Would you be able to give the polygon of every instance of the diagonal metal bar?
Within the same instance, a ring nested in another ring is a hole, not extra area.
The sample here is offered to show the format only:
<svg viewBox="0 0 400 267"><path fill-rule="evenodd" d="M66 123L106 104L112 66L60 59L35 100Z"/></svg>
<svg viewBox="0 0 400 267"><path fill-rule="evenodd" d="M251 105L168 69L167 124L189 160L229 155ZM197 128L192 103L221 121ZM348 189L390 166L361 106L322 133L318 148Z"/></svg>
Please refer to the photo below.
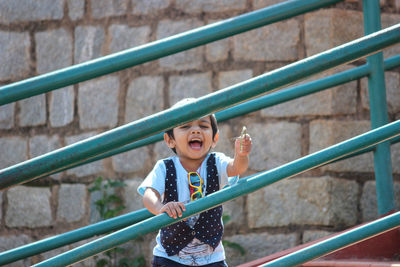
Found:
<svg viewBox="0 0 400 267"><path fill-rule="evenodd" d="M277 267L281 266L290 267L299 265L330 253L347 246L360 242L373 236L396 228L400 226L400 211L387 216L344 233L338 235L305 248L267 263L259 266L266 267Z"/></svg>
<svg viewBox="0 0 400 267"><path fill-rule="evenodd" d="M303 84L277 91L237 105L227 109L220 111L215 114L218 122L224 121L282 103L301 97L315 93L336 86L365 77L369 74L369 69L367 64L365 64L333 75ZM163 133L160 133L153 136L145 138L136 142L118 148L64 168L57 170L52 170L48 175L64 171L71 168L76 167L109 157L135 149L144 146L163 140ZM400 54L387 59L384 62L384 66L385 70L390 70L399 66L400 66ZM373 151L373 147L369 149L359 153L356 155L368 152ZM392 141L392 144L400 141L396 139Z"/></svg>
<svg viewBox="0 0 400 267"><path fill-rule="evenodd" d="M55 236L54 236L28 244L6 251L0 252L0 266L32 256L57 248L99 235L110 233L112 231L118 230L154 216L146 209L142 209L137 211L129 213L106 220L87 226L74 230Z"/></svg>
<svg viewBox="0 0 400 267"><path fill-rule="evenodd" d="M186 210L183 214L182 218L175 220L166 214L161 214L138 223L64 253L33 266L65 266L79 261L112 248L156 230L205 210L212 208L230 200L255 191L263 187L270 185L283 179L291 177L330 162L358 150L366 148L400 135L400 120L394 122L373 130L332 146L320 151L296 160L271 170L260 173L236 185L224 189L191 203L186 204Z"/></svg>
<svg viewBox="0 0 400 267"><path fill-rule="evenodd" d="M150 43L93 60L35 77L11 84L0 87L0 106L12 102L84 81L157 59L202 45L247 31L283 20L323 7L334 4L344 0L291 0L232 18L221 21Z"/></svg>
<svg viewBox="0 0 400 267"><path fill-rule="evenodd" d="M0 170L0 189L32 180L46 175L51 171L70 166L84 160L119 147L178 125L204 116L272 90L276 89L282 86L339 65L349 62L387 47L400 41L400 23L393 26L308 58L304 59L281 68L238 84L199 98L192 104L183 106L157 113L147 117L103 133L94 137L57 150L7 168Z"/></svg>

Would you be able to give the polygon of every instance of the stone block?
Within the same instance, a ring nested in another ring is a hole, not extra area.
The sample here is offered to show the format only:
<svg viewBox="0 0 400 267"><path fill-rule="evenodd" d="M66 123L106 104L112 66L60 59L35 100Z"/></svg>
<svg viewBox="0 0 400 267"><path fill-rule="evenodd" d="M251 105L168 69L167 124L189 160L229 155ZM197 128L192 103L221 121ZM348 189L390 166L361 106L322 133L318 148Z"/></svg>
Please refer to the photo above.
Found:
<svg viewBox="0 0 400 267"><path fill-rule="evenodd" d="M395 0L395 3L394 1L396 9L399 11L400 11L400 0Z"/></svg>
<svg viewBox="0 0 400 267"><path fill-rule="evenodd" d="M61 184L59 191L58 201L57 216L57 220L64 221L68 223L76 222L81 221L84 217L86 213L86 204L87 192L85 184Z"/></svg>
<svg viewBox="0 0 400 267"><path fill-rule="evenodd" d="M72 122L74 118L74 102L75 94L73 86L69 86L56 90L55 90L50 93L49 108L49 119L51 127L60 127L65 126Z"/></svg>
<svg viewBox="0 0 400 267"><path fill-rule="evenodd" d="M226 60L228 59L230 49L230 45L231 39L227 38L206 45L205 47L206 51L206 57L207 61L212 62L216 62Z"/></svg>
<svg viewBox="0 0 400 267"><path fill-rule="evenodd" d="M5 0L0 2L0 23L7 24L23 22L35 21L50 20L61 20L63 17L63 8L64 0Z"/></svg>
<svg viewBox="0 0 400 267"><path fill-rule="evenodd" d="M356 11L337 9L324 9L317 11L308 13L304 15L305 30L304 34L305 38L306 55L310 56L340 45L351 41L358 38L362 37L364 32L363 27L363 23L362 12Z"/></svg>
<svg viewBox="0 0 400 267"><path fill-rule="evenodd" d="M284 2L287 2L287 0L254 0L253 3L254 9L260 9L265 7L270 6Z"/></svg>
<svg viewBox="0 0 400 267"><path fill-rule="evenodd" d="M169 7L171 3L171 0L132 0L131 2L133 7L132 12L135 15L140 15L144 14L147 15L153 13L155 13L161 10L165 9Z"/></svg>
<svg viewBox="0 0 400 267"><path fill-rule="evenodd" d="M243 70L238 70L219 72L218 77L219 89L222 89L236 84L247 80L253 77L253 71L250 69L247 69Z"/></svg>
<svg viewBox="0 0 400 267"><path fill-rule="evenodd" d="M322 238L326 237L334 233L326 231L320 230L307 230L303 232L303 236L302 241L303 244L317 240L321 239Z"/></svg>
<svg viewBox="0 0 400 267"><path fill-rule="evenodd" d="M143 170L146 166L146 162L150 160L149 151L147 147L142 147L123 153L122 153L112 157L112 164L115 171L118 172L127 173L139 171Z"/></svg>
<svg viewBox="0 0 400 267"><path fill-rule="evenodd" d="M8 207L5 216L5 222L8 227L26 227L31 228L51 226L53 224L50 201L51 195L49 188L29 187L21 186L10 188L7 193Z"/></svg>
<svg viewBox="0 0 400 267"><path fill-rule="evenodd" d="M227 237L225 235L224 239L238 244L245 249L246 252L242 257L238 251L238 250L225 246L225 250L227 262L228 266L234 266L251 261L255 259L261 258L266 256L295 246L298 242L298 238L296 234L280 234L258 233L251 233L253 234L242 235L238 235Z"/></svg>
<svg viewBox="0 0 400 267"><path fill-rule="evenodd" d="M218 12L231 12L244 10L246 7L246 0L239 0L235 1L225 0L216 1L210 0L195 1L185 0L176 0L176 4L177 8L182 10L188 13L200 13L205 12L209 13Z"/></svg>
<svg viewBox="0 0 400 267"><path fill-rule="evenodd" d="M164 81L162 77L158 76L142 76L132 81L129 86L126 97L126 103L125 124L133 121L155 113L161 111L164 105L164 99L163 95Z"/></svg>
<svg viewBox="0 0 400 267"><path fill-rule="evenodd" d="M42 95L37 95L29 98L18 101L20 111L19 116L19 126L35 126L42 125L46 123L46 98L44 94L40 94Z"/></svg>
<svg viewBox="0 0 400 267"><path fill-rule="evenodd" d="M250 157L250 162L249 166L251 170L261 171L270 169L276 167L294 160L301 156L301 146L302 140L301 125L297 123L285 122L278 122L276 123L257 123L247 126L248 132L252 136L253 144L263 144L261 145L254 145Z"/></svg>
<svg viewBox="0 0 400 267"><path fill-rule="evenodd" d="M169 157L175 155L173 151L166 145L164 141L159 141L161 142L157 142L154 146L153 152L155 155L155 157L157 160ZM153 162L153 166L155 163L156 162Z"/></svg>
<svg viewBox="0 0 400 267"><path fill-rule="evenodd" d="M203 61L203 47L199 47L197 48L191 49L177 54L162 58L159 61L160 66L165 69L170 70L179 70L198 69L202 67ZM184 20L178 21L164 20L159 23L157 30L156 36L157 40L172 36L176 34L182 33L189 30L197 28L204 25L201 21L192 19L194 20Z"/></svg>
<svg viewBox="0 0 400 267"><path fill-rule="evenodd" d="M20 137L14 136L16 137L0 137L0 169L2 169L16 164L24 161L28 159L27 152L27 143L26 139Z"/></svg>
<svg viewBox="0 0 400 267"><path fill-rule="evenodd" d="M118 119L118 112L119 80L117 76L107 76L82 83L79 85L78 100L78 111L80 120L79 123L81 129L92 129L104 127L111 128L117 125Z"/></svg>
<svg viewBox="0 0 400 267"><path fill-rule="evenodd" d="M140 185L142 181L141 179L134 178L126 181L124 182L128 185L124 188L124 197L125 203L126 209L125 207L124 213L126 213L136 211L144 208L143 202L142 201L142 197L137 191L138 186Z"/></svg>
<svg viewBox="0 0 400 267"><path fill-rule="evenodd" d="M100 173L104 171L103 165L103 161L99 160L82 166L77 167L67 170L67 174L70 175L76 175L77 177L81 177ZM92 132L90 133L86 133L78 135L66 137L65 140L66 145L70 145L83 140L91 137L97 134L98 133Z"/></svg>
<svg viewBox="0 0 400 267"><path fill-rule="evenodd" d="M28 74L30 70L31 59L30 54L30 48L31 44L29 34L23 32L19 33L15 32L8 32L0 31L0 54L2 58L2 64L0 64L0 79L20 79ZM5 10L1 6L3 4L6 2L13 2L11 1L0 1L0 20L4 17L1 13Z"/></svg>
<svg viewBox="0 0 400 267"><path fill-rule="evenodd" d="M298 47L300 43L300 27L299 22L295 19L290 19L288 20L276 23L240 34L233 37L233 56L235 60L273 61L293 61L299 59L298 51Z"/></svg>
<svg viewBox="0 0 400 267"><path fill-rule="evenodd" d="M400 74L396 72L385 72L386 97L388 108L388 113L395 113L400 112ZM361 96L362 104L363 108L370 110L369 92L368 85L368 79L364 77L361 81Z"/></svg>
<svg viewBox="0 0 400 267"><path fill-rule="evenodd" d="M110 52L115 53L126 49L133 48L140 45L148 43L150 40L150 35L151 31L149 26L135 27L130 27L126 25L117 25L115 24L110 26L109 30L111 38L110 47Z"/></svg>
<svg viewBox="0 0 400 267"><path fill-rule="evenodd" d="M391 145L391 157L392 163L393 173L400 174L400 143L395 144Z"/></svg>
<svg viewBox="0 0 400 267"><path fill-rule="evenodd" d="M298 178L280 181L270 186L264 188L248 196L247 207L249 228L272 227L294 225L314 225L335 226L339 225L352 226L357 222L357 209L358 187L357 182L325 176L314 178Z"/></svg>
<svg viewBox="0 0 400 267"><path fill-rule="evenodd" d="M379 218L377 205L376 182L374 181L367 181L364 185L362 191L361 199L360 199L362 219L363 222L367 222ZM400 183L395 181L393 185L395 205L395 210L400 210Z"/></svg>
<svg viewBox="0 0 400 267"><path fill-rule="evenodd" d="M24 234L21 234L17 235L6 235L0 236L0 251L2 252L22 246L30 243L33 242L32 238ZM29 258L28 258L21 260L11 263L6 266L10 267L32 266Z"/></svg>
<svg viewBox="0 0 400 267"><path fill-rule="evenodd" d="M197 98L203 96L212 92L212 88L211 79L212 79L211 72L203 73L189 75L179 76L171 76L169 79L170 89L169 94L170 92L170 104L172 105L176 103L180 100L184 98L188 98L192 97Z"/></svg>
<svg viewBox="0 0 400 267"><path fill-rule="evenodd" d="M228 156L233 157L234 155L234 147L235 137L240 135L240 133L239 133L235 135L232 131L231 127L227 124L223 124L219 123L218 125L219 131L219 138L216 147L212 150L215 151L222 152Z"/></svg>
<svg viewBox="0 0 400 267"><path fill-rule="evenodd" d="M31 138L30 137L29 144L29 154L30 158L33 158L38 156L43 155L48 152L55 150L62 147L59 137L57 135L49 136L42 135L38 135Z"/></svg>
<svg viewBox="0 0 400 267"><path fill-rule="evenodd" d="M75 21L83 18L85 9L85 0L67 0L68 6L68 14L71 20Z"/></svg>
<svg viewBox="0 0 400 267"><path fill-rule="evenodd" d="M90 3L91 3L91 7L92 17L97 19L112 16L118 16L125 15L127 12L128 4L129 0L91 0Z"/></svg>
<svg viewBox="0 0 400 267"><path fill-rule="evenodd" d="M245 226L246 222L245 221L245 211L244 209L245 197L241 197L230 201L223 204L223 215L229 217L229 220L226 222L224 222L225 227L230 227L239 228Z"/></svg>
<svg viewBox="0 0 400 267"><path fill-rule="evenodd" d="M37 66L37 72L41 74L67 67L72 64L72 37L69 32L62 28L58 29L35 33L36 48Z"/></svg>
<svg viewBox="0 0 400 267"><path fill-rule="evenodd" d="M356 112L357 100L357 81L354 81L306 96L301 97L293 100L269 107L265 109L261 110L261 116L266 117L292 117L312 115L320 116L321 115L334 115L353 114ZM346 66L344 67L339 67L314 76L302 82L289 87L287 89L329 76L335 73L341 72L351 68ZM285 89L281 89L283 92Z"/></svg>
<svg viewBox="0 0 400 267"><path fill-rule="evenodd" d="M313 153L358 135L366 132L370 130L370 121L340 121L334 120L330 121L322 120L315 120L310 123L310 143L309 152ZM368 153L333 163L327 165L321 168L325 170L339 172L374 172L373 161L373 157L372 153Z"/></svg>
<svg viewBox="0 0 400 267"><path fill-rule="evenodd" d="M381 15L381 19L382 29L384 29L399 23L400 19L400 14L390 14L384 13ZM392 57L397 55L400 54L400 44L398 43L394 45L385 49L384 49L383 53L385 58Z"/></svg>
<svg viewBox="0 0 400 267"><path fill-rule="evenodd" d="M105 38L105 34L103 28L99 27L89 26L77 26L75 30L75 36L74 59L74 63L76 64L84 62L92 59L97 58L102 56L102 48Z"/></svg>
<svg viewBox="0 0 400 267"><path fill-rule="evenodd" d="M15 107L15 103L9 103L11 104L7 104L0 107L0 129L10 129L14 127L14 121Z"/></svg>

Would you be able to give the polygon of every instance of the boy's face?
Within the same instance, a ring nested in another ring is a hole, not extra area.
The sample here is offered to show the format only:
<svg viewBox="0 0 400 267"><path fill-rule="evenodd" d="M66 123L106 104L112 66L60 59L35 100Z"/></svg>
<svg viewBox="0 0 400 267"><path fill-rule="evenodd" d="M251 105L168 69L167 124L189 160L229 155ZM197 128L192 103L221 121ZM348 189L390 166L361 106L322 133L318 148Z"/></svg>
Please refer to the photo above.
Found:
<svg viewBox="0 0 400 267"><path fill-rule="evenodd" d="M218 134L217 132L213 140L213 133L211 125L211 121L209 116L202 118L177 127L173 129L174 138L172 138L166 134L164 135L165 141L170 148L175 148L177 154L180 158L195 159L201 159L206 156L210 149L216 146L218 138Z"/></svg>

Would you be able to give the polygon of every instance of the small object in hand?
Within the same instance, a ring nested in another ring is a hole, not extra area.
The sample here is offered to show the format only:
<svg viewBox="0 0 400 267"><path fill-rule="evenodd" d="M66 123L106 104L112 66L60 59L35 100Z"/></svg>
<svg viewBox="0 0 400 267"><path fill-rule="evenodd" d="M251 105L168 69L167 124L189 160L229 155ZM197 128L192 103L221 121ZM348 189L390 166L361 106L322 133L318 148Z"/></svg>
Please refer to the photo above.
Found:
<svg viewBox="0 0 400 267"><path fill-rule="evenodd" d="M240 150L242 153L242 144L243 140L245 137L247 133L247 129L246 126L243 126L241 133L240 140Z"/></svg>

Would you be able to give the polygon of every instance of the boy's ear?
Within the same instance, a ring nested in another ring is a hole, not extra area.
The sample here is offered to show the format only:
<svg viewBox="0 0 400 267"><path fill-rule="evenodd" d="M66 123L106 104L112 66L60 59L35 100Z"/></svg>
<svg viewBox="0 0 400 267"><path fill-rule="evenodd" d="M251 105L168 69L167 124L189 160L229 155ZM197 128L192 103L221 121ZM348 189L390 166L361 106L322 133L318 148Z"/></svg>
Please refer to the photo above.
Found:
<svg viewBox="0 0 400 267"><path fill-rule="evenodd" d="M175 148L175 140L172 138L166 133L164 133L164 140L168 147L172 149L173 148Z"/></svg>
<svg viewBox="0 0 400 267"><path fill-rule="evenodd" d="M212 147L213 148L216 146L219 139L219 130L215 135L213 140Z"/></svg>

